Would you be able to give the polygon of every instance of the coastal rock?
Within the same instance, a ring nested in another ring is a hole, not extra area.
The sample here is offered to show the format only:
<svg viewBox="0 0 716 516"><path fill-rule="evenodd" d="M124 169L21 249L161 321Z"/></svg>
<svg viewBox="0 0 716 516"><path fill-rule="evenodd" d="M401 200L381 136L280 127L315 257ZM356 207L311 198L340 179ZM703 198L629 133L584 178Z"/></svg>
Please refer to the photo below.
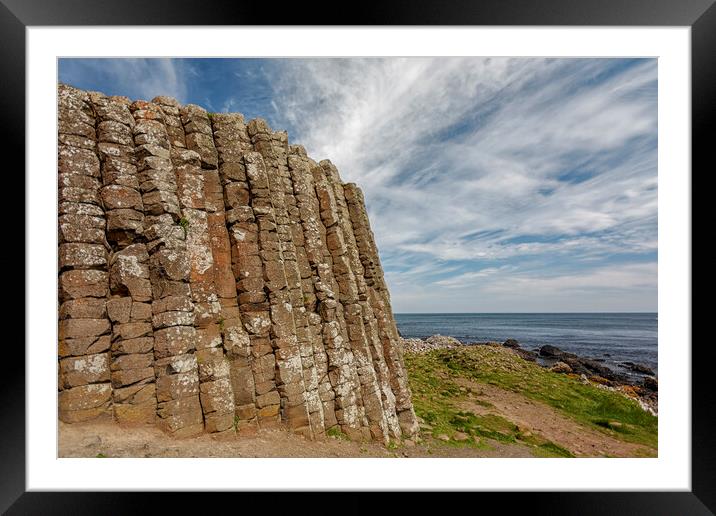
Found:
<svg viewBox="0 0 716 516"><path fill-rule="evenodd" d="M504 341L503 346L510 348L520 348L519 342L517 340L513 339L508 339Z"/></svg>
<svg viewBox="0 0 716 516"><path fill-rule="evenodd" d="M523 359L527 361L533 362L537 361L538 354L532 351L526 350L519 347L517 348L511 348L513 352L517 354Z"/></svg>
<svg viewBox="0 0 716 516"><path fill-rule="evenodd" d="M625 383L629 383L628 377L595 360L588 358L580 357L572 353L566 352L552 345L543 345L539 351L539 356L545 358L552 360L558 360L571 368L573 373L586 377L593 376L597 376L605 379L610 382Z"/></svg>
<svg viewBox="0 0 716 516"><path fill-rule="evenodd" d="M453 337L436 334L426 339L427 343L435 346L444 347L448 347L461 346L462 344L459 340Z"/></svg>
<svg viewBox="0 0 716 516"><path fill-rule="evenodd" d="M434 335L424 340L415 338L401 339L402 346L404 351L415 353L422 353L437 349L451 349L459 346L463 346L464 344L452 337L440 335Z"/></svg>
<svg viewBox="0 0 716 516"><path fill-rule="evenodd" d="M658 391L658 382L657 378L650 376L648 376L643 379L643 384L644 388L654 392Z"/></svg>
<svg viewBox="0 0 716 516"><path fill-rule="evenodd" d="M650 376L654 376L655 374L653 370L647 366L642 364L630 362L622 362L618 364L630 370L641 374Z"/></svg>
<svg viewBox="0 0 716 516"><path fill-rule="evenodd" d="M539 355L543 357L552 358L556 358L558 359L567 356L571 357L575 357L577 356L563 351L555 346L549 345L544 345L539 348Z"/></svg>
<svg viewBox="0 0 716 516"><path fill-rule="evenodd" d="M316 163L301 146L289 145L287 133L273 130L261 119L246 121L240 113L210 113L198 106L181 104L171 97L157 96L149 103L58 85L59 296L60 300L58 361L61 421L74 422L107 415L124 424L155 424L176 438L207 432L221 437L283 426L310 439L321 438L332 427L355 439L406 440L419 430L403 360L403 350L362 191L356 185L343 183L336 166L327 160ZM454 338L436 336L427 347L460 345Z"/></svg>
<svg viewBox="0 0 716 516"><path fill-rule="evenodd" d="M564 362L560 361L556 363L549 369L553 372L557 373L568 374L573 372L573 370L569 365Z"/></svg>

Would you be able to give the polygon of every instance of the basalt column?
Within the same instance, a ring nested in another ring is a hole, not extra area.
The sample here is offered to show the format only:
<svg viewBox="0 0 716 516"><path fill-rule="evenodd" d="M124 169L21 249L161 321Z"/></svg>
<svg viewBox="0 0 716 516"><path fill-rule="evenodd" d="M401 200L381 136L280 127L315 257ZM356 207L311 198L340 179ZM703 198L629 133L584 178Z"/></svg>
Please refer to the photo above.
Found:
<svg viewBox="0 0 716 516"><path fill-rule="evenodd" d="M218 173L218 154L214 144L211 122L206 111L198 106L188 105L178 110L189 150L172 149L172 158L175 162L179 191L179 198L187 227L187 245L191 268L190 281L196 316L197 337L197 353L202 407L207 432L234 433L235 401L230 376L230 360L225 352L234 353L236 349L247 350L249 341L240 321L231 264L229 240L225 225L223 194ZM163 107L166 113L175 113L176 106ZM177 120L176 115L167 119Z"/></svg>
<svg viewBox="0 0 716 516"><path fill-rule="evenodd" d="M258 226L249 200L250 196L243 154L252 150L243 117L239 114L213 114L212 119L213 134L218 156L219 172L223 188L224 218L229 235L230 254L234 297L239 303L239 324L236 329L243 339L227 350L230 366L230 377L234 394L236 430L242 433L256 432L259 418L264 423L277 424L279 398L275 383L275 360L269 340L270 317L268 310L268 299L264 290L263 268L258 245Z"/></svg>
<svg viewBox="0 0 716 516"><path fill-rule="evenodd" d="M313 162L311 168L320 209L320 216L325 227L324 246L324 262L319 270L319 276L323 281L322 292L324 299L320 299L319 310L324 323L323 328L324 344L329 362L329 377L335 393L336 417L343 431L355 438L365 435L363 431L369 431L363 403L358 367L350 343L345 316L345 306L349 306L355 297L356 290L354 278L348 264L345 249L343 233L339 223L338 207L333 189L322 168ZM330 284L329 290L324 288Z"/></svg>
<svg viewBox="0 0 716 516"><path fill-rule="evenodd" d="M306 403L301 346L307 339L306 319L299 310L303 305L300 276L288 209L286 192L290 190L291 198L290 175L287 165L288 142L286 133L272 133L263 119L255 119L248 124L248 132L256 153L247 155L253 161L251 170L256 170L256 177L262 181L265 176L267 214L259 219L259 238L271 313L271 341L276 359L276 380L281 399L282 419L286 420L290 427L310 437L312 433ZM249 174L250 185L253 174Z"/></svg>
<svg viewBox="0 0 716 516"><path fill-rule="evenodd" d="M109 362L110 334L111 328L106 309L106 299L108 291L107 250L105 243L106 219L100 196L100 164L96 154L96 119L87 93L65 86L60 86L58 93L59 132L58 137L59 227L59 348L59 418L66 422L84 421L111 413L111 392Z"/></svg>
<svg viewBox="0 0 716 516"><path fill-rule="evenodd" d="M417 432L418 425L412 404L397 328L391 309L389 292L385 282L377 248L365 207L365 203L362 191L354 184L343 185L353 227L357 248L363 268L365 281L368 288L369 301L377 320L385 358L390 372L390 379L395 397L395 404L401 426L404 432L410 435ZM378 367L379 372L383 369Z"/></svg>
<svg viewBox="0 0 716 516"><path fill-rule="evenodd" d="M262 118L246 122L241 114L215 113L162 95L147 103L59 86L59 344L60 418L70 423L107 415L122 423L155 424L171 435L190 436L205 432L226 438L278 426L314 439L339 430L354 439L388 440L413 436L417 428L403 362L402 351L362 193L355 185L343 183L331 161L314 162L300 145L289 145L287 133L272 131Z"/></svg>
<svg viewBox="0 0 716 516"><path fill-rule="evenodd" d="M112 324L111 371L114 417L120 423L152 423L156 415L156 394L154 381L153 330L151 320L151 306L152 294L149 279L148 255L144 241L144 210L136 164L133 133L135 121L129 109L130 99L119 97L109 97L93 92L90 97L97 116L98 147L103 185L101 195L107 216L107 241L111 248L109 288L111 297L107 302L107 311Z"/></svg>
<svg viewBox="0 0 716 516"><path fill-rule="evenodd" d="M171 149L162 111L157 104L137 100L130 106L136 122L134 129L135 149L145 214L145 230L153 298L152 307L152 323L154 331L154 369L156 384L158 424L167 432L179 436L192 435L203 431L203 418L199 397L199 385L196 350L196 331L189 279L190 269L186 243L186 227L181 224L183 218L177 196L176 178L171 157Z"/></svg>
<svg viewBox="0 0 716 516"><path fill-rule="evenodd" d="M307 402L309 406L311 420L314 427L327 429L337 426L335 396L335 392L329 376L329 362L324 343L324 329L327 342L334 344L335 338L331 337L335 318L333 309L337 305L335 294L337 287L330 264L330 256L325 245L326 231L321 220L320 209L309 159L304 148L297 145L291 145L288 159L297 211L298 221L303 234L295 238L304 244L298 247L298 257L306 315L308 339L313 349L313 356L304 358L304 374L307 390ZM314 391L321 408L312 410L315 403ZM332 369L337 367L334 361ZM335 337L341 336L336 332Z"/></svg>
<svg viewBox="0 0 716 516"><path fill-rule="evenodd" d="M401 435L397 418L395 416L395 404L387 389L385 374L387 366L379 339L378 325L373 311L368 300L368 290L347 203L343 185L336 167L329 160L324 160L320 164L334 193L338 217L338 223L335 231L327 243L329 249L339 257L334 260L334 270L338 264L341 273L339 285L351 345L357 364L367 414L371 423L371 431L374 437L382 436L387 437L389 431L396 437Z"/></svg>
<svg viewBox="0 0 716 516"><path fill-rule="evenodd" d="M288 295L286 278L281 259L279 240L269 185L268 175L261 154L257 152L249 152L244 155L244 160L251 198L251 204L258 231L257 240L259 251L258 258L262 265L263 285L267 300L257 305L262 310L254 316L256 321L260 321L261 331L269 340L271 351L267 356L264 370L272 365L273 371L266 371L266 376L261 378L270 390L264 394L259 394L259 382L255 372L257 391L257 406L262 406L259 410L259 425L263 425L266 419L280 420L281 401L278 386L285 392L285 385L289 377L296 379L301 374L300 353L296 362L296 353L297 343ZM252 322L250 331L255 326Z"/></svg>

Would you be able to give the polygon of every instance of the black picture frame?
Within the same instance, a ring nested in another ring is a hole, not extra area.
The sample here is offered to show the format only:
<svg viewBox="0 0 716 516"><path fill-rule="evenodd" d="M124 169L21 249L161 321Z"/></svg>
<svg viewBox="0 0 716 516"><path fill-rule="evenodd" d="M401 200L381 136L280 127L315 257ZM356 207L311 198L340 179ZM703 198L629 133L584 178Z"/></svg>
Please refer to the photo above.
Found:
<svg viewBox="0 0 716 516"><path fill-rule="evenodd" d="M271 3L233 1L133 0L102 2L87 0L0 0L0 83L3 90L0 100L2 142L20 161L14 170L18 190L27 193L19 170L24 170L25 104L26 26L149 25L434 25L691 26L692 92L692 170L702 169L702 174L715 169L711 151L716 141L714 121L716 90L716 8L713 0L456 0L449 3L432 0L406 3L397 0L326 7L314 2L279 9ZM716 408L716 398L710 370L713 359L713 344L692 338L692 490L688 492L490 493L470 493L470 504L496 502L506 510L527 505L531 514L714 514L716 507L716 454L714 450L714 432L709 417ZM138 493L56 493L25 492L25 367L25 352L16 340L4 344L3 359L14 366L3 368L0 410L2 437L0 441L0 510L9 514L123 514L150 510L151 499L159 498L163 513L186 508L198 498L181 493L151 495ZM366 512L371 506L357 493L343 495L342 512ZM265 497L243 497L241 511L268 506ZM307 506L302 500L307 493L292 493L291 512ZM221 505L232 495L212 494L212 504ZM422 493L411 493L409 504L424 504ZM25 311L25 325L31 321Z"/></svg>

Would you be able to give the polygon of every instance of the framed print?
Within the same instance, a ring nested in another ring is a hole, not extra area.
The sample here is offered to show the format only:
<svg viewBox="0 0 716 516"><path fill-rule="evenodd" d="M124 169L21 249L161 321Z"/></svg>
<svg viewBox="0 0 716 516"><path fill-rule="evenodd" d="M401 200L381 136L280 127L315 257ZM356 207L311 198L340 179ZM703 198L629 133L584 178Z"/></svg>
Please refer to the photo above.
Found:
<svg viewBox="0 0 716 516"><path fill-rule="evenodd" d="M222 2L200 9L187 3L135 5L4 1L0 8L3 41L5 142L24 157L26 208L26 273L25 352L6 373L1 507L10 513L55 512L70 505L95 513L107 504L135 511L134 491L469 491L483 497L513 496L541 513L589 513L710 514L716 505L708 415L715 402L708 382L711 347L692 337L691 170L709 160L713 129L715 9L711 3L625 2L474 3L358 8L350 19L297 20L293 11L271 13Z"/></svg>

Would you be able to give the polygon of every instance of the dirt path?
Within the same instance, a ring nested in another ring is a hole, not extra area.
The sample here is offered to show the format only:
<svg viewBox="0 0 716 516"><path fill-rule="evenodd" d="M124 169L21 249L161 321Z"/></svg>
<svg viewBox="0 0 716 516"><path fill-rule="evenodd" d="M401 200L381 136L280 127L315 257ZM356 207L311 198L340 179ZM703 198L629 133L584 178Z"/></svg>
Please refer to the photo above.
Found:
<svg viewBox="0 0 716 516"><path fill-rule="evenodd" d="M499 415L517 425L523 432L527 431L543 437L568 450L578 457L583 456L637 457L653 455L653 451L644 446L624 442L601 432L580 424L564 415L557 410L543 403L532 400L522 395L491 385L458 378L457 383L471 390L479 401L493 405L489 408L469 400L460 404L462 410L468 410L480 415L491 413Z"/></svg>
<svg viewBox="0 0 716 516"><path fill-rule="evenodd" d="M302 437L282 430L264 431L254 436L242 436L226 440L217 440L208 435L185 439L170 438L155 427L138 427L124 429L113 423L86 423L69 425L59 422L59 457L155 457L380 457L389 458L412 457L533 457L530 448L520 445L505 445L495 442L491 449L480 449L452 446L430 439L419 444L405 445L391 450L378 443L362 443L333 438L327 438L321 441L309 441Z"/></svg>

